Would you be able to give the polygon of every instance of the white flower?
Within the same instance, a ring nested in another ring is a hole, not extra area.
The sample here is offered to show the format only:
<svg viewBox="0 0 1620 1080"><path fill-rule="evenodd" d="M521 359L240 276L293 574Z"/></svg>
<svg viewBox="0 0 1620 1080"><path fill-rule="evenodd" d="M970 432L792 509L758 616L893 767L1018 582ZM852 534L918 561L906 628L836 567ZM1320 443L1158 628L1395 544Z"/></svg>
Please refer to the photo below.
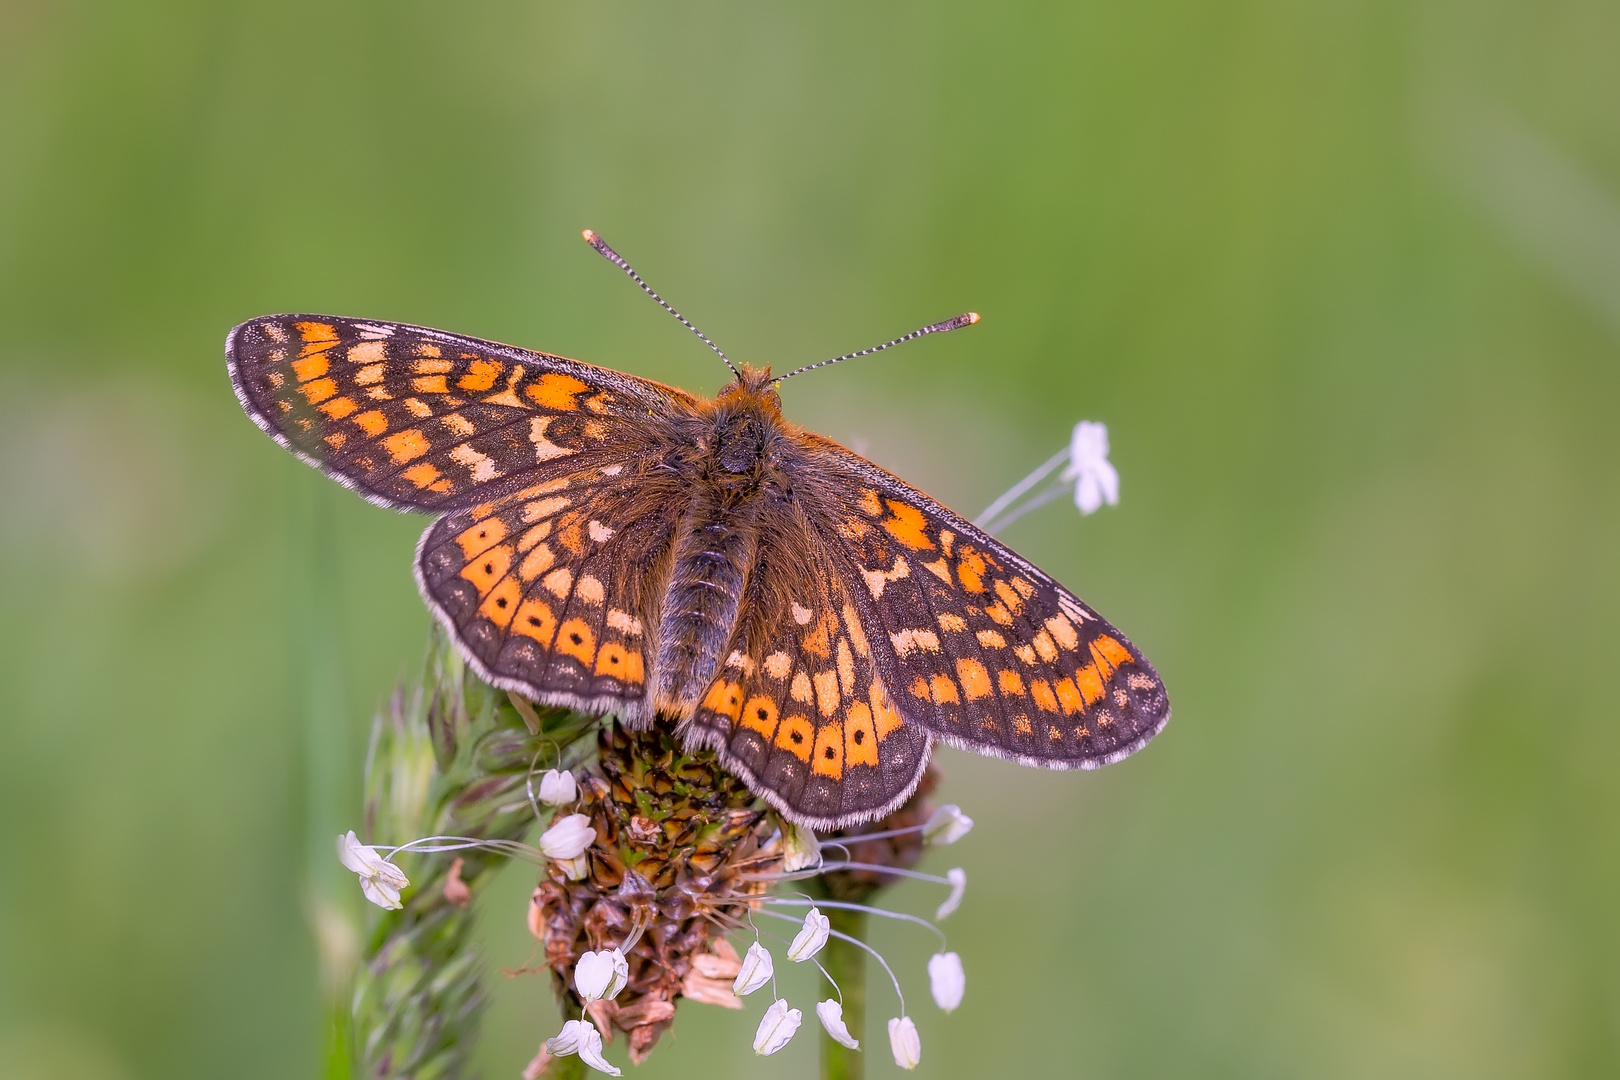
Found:
<svg viewBox="0 0 1620 1080"><path fill-rule="evenodd" d="M952 844L964 837L972 829L974 821L953 804L945 804L936 809L923 827L923 837L925 842L940 845Z"/></svg>
<svg viewBox="0 0 1620 1080"><path fill-rule="evenodd" d="M551 806L573 803L578 799L577 785L571 772L566 771L548 770L541 778L539 793L539 800Z"/></svg>
<svg viewBox="0 0 1620 1080"><path fill-rule="evenodd" d="M1105 502L1110 505L1118 504L1119 477L1116 468L1108 461L1109 445L1106 425L1098 422L1082 421L1074 427L1069 452L1069 462L1062 475L1063 480L1075 482L1075 504L1082 514L1089 515L1095 511Z"/></svg>
<svg viewBox="0 0 1620 1080"><path fill-rule="evenodd" d="M599 999L613 1000L626 984L628 979L628 967L626 959L620 949L596 951L586 951L576 965L574 976L575 986L583 1001L587 1003Z"/></svg>
<svg viewBox="0 0 1620 1080"><path fill-rule="evenodd" d="M540 837L539 845L541 850L548 858L563 861L571 861L582 855L596 840L596 833L587 814L572 814L555 821Z"/></svg>
<svg viewBox="0 0 1620 1080"><path fill-rule="evenodd" d="M610 1064L602 1055L602 1039L594 1025L584 1020L570 1020L564 1024L558 1036L548 1039L544 1045L547 1051L556 1056L565 1056L577 1053L588 1066L611 1076L621 1076L621 1071Z"/></svg>
<svg viewBox="0 0 1620 1080"><path fill-rule="evenodd" d="M757 941L750 945L742 960L742 966L733 983L732 991L742 997L752 993L771 980L773 973L771 954Z"/></svg>
<svg viewBox="0 0 1620 1080"><path fill-rule="evenodd" d="M888 1029L893 1056L896 1064L907 1070L913 1069L919 1064L921 1051L920 1040L914 1023L908 1015L888 1020Z"/></svg>
<svg viewBox="0 0 1620 1080"><path fill-rule="evenodd" d="M936 920L943 920L953 913L959 906L964 896L966 884L966 877L965 870L961 868L952 868L946 872L946 877L951 887L951 893L944 902L940 904L936 911Z"/></svg>
<svg viewBox="0 0 1620 1080"><path fill-rule="evenodd" d="M812 906L806 915L801 928L790 945L788 951L788 958L795 962L804 962L820 951L827 941L830 934L830 919L816 908Z"/></svg>
<svg viewBox="0 0 1620 1080"><path fill-rule="evenodd" d="M387 909L401 909L400 891L410 883L402 870L378 854L376 848L361 844L352 830L337 839L337 850L341 861L346 868L358 875L365 898L380 907Z"/></svg>
<svg viewBox="0 0 1620 1080"><path fill-rule="evenodd" d="M757 1030L753 1046L757 1055L766 1056L773 1054L787 1044L800 1026L802 1015L800 1010L790 1008L785 1000L777 999L766 1011Z"/></svg>
<svg viewBox="0 0 1620 1080"><path fill-rule="evenodd" d="M833 998L817 1003L815 1010L819 1020L830 1037L839 1043L851 1049L859 1050L859 1042L850 1035L842 1018L842 1008L840 1003Z"/></svg>
<svg viewBox="0 0 1620 1080"><path fill-rule="evenodd" d="M942 1011L951 1012L961 1004L965 990L965 977L960 957L956 952L933 954L927 965L933 999Z"/></svg>
<svg viewBox="0 0 1620 1080"><path fill-rule="evenodd" d="M782 861L782 872L792 873L820 865L822 859L819 842L812 831L789 823L784 838L784 853Z"/></svg>

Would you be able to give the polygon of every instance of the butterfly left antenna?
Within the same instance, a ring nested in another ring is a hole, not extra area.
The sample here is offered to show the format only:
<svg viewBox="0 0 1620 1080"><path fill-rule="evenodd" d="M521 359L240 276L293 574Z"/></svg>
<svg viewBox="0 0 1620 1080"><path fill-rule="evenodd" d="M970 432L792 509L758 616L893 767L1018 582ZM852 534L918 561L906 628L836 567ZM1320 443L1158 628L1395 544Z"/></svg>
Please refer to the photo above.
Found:
<svg viewBox="0 0 1620 1080"><path fill-rule="evenodd" d="M601 255L624 270L644 291L667 311L708 345L722 360L737 378L741 379L741 373L720 348L653 290L647 284L631 266L598 235L588 228L581 235Z"/></svg>

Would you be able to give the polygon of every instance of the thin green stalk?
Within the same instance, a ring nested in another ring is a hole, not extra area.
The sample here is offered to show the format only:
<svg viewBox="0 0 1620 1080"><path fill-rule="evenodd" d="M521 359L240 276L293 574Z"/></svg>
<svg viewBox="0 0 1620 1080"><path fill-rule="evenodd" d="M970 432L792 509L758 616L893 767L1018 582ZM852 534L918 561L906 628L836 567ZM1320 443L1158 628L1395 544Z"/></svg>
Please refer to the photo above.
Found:
<svg viewBox="0 0 1620 1080"><path fill-rule="evenodd" d="M852 1050L836 1042L823 1029L820 1040L821 1080L861 1080L864 1072L862 1053L867 1052L865 1023L866 1001L866 952L854 943L834 936L830 938L818 958L842 992L843 1019L849 1032L861 1045L862 1051ZM826 912L833 931L864 942L868 918L865 912L830 907ZM825 996L836 996L830 985L825 987Z"/></svg>

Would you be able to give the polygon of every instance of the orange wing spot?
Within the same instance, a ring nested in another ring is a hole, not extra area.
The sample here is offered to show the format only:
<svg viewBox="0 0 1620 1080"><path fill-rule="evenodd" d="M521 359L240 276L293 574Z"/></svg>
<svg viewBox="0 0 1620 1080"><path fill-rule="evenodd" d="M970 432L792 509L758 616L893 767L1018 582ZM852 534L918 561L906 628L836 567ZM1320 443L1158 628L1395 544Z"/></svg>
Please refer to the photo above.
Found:
<svg viewBox="0 0 1620 1080"><path fill-rule="evenodd" d="M574 657L590 671L595 653L595 637L590 627L583 619L571 618L562 623L558 630L556 640L556 651Z"/></svg>
<svg viewBox="0 0 1620 1080"><path fill-rule="evenodd" d="M435 358L418 360L412 364L411 370L420 375L442 375L451 372L454 367L453 362L437 358L438 354L436 348L431 355Z"/></svg>
<svg viewBox="0 0 1620 1080"><path fill-rule="evenodd" d="M950 632L961 632L966 630L966 621L960 616L954 613L944 612L937 615L937 621L941 628Z"/></svg>
<svg viewBox="0 0 1620 1080"><path fill-rule="evenodd" d="M878 742L870 709L865 702L857 701L850 706L845 718L845 762L850 765L866 765L874 767L878 766L877 746Z"/></svg>
<svg viewBox="0 0 1620 1080"><path fill-rule="evenodd" d="M386 365L379 363L366 366L355 373L352 378L357 385L372 386L382 381L386 374ZM383 400L388 399L385 393Z"/></svg>
<svg viewBox="0 0 1620 1080"><path fill-rule="evenodd" d="M999 632L987 629L976 631L975 638L984 648L1005 648L1006 640Z"/></svg>
<svg viewBox="0 0 1620 1080"><path fill-rule="evenodd" d="M597 578L589 574L582 574L576 582L574 594L577 599L590 606L602 606L604 599L604 587L602 582Z"/></svg>
<svg viewBox="0 0 1620 1080"><path fill-rule="evenodd" d="M594 671L595 675L603 675L623 680L628 669L628 652L622 645L614 643L604 643L598 652Z"/></svg>
<svg viewBox="0 0 1620 1080"><path fill-rule="evenodd" d="M1032 596L1035 590L1034 585L1027 580L1020 577L1014 577L1012 580L1012 585L1023 598L1027 599Z"/></svg>
<svg viewBox="0 0 1620 1080"><path fill-rule="evenodd" d="M1079 725L1073 729L1076 739L1082 739L1090 736L1089 729L1083 725Z"/></svg>
<svg viewBox="0 0 1620 1080"><path fill-rule="evenodd" d="M586 383L565 374L553 372L542 375L538 381L527 388L525 392L538 406L555 411L574 411L579 407L574 397L589 388Z"/></svg>
<svg viewBox="0 0 1620 1080"><path fill-rule="evenodd" d="M927 701L930 697L930 693L928 683L924 677L919 675L914 678L908 689L913 696L921 700Z"/></svg>
<svg viewBox="0 0 1620 1080"><path fill-rule="evenodd" d="M1048 735L1049 741L1058 742L1062 740L1063 735L1060 729L1055 726L1049 725Z"/></svg>
<svg viewBox="0 0 1620 1080"><path fill-rule="evenodd" d="M1003 605L997 603L985 606L985 614L1000 625L1010 626L1014 621L1012 616Z"/></svg>
<svg viewBox="0 0 1620 1080"><path fill-rule="evenodd" d="M1115 721L1113 716L1105 710L1099 712L1098 720L1099 728L1104 728L1112 725Z"/></svg>
<svg viewBox="0 0 1620 1080"><path fill-rule="evenodd" d="M847 639L840 636L837 646L837 668L840 687L843 694L849 694L853 691L855 676L853 654Z"/></svg>
<svg viewBox="0 0 1620 1080"><path fill-rule="evenodd" d="M327 323L312 322L297 322L295 326L305 344L303 351L305 355L328 348L339 340L334 327Z"/></svg>
<svg viewBox="0 0 1620 1080"><path fill-rule="evenodd" d="M566 599L572 587L573 577L571 569L565 565L554 570L543 578L541 584L549 592L560 600Z"/></svg>
<svg viewBox="0 0 1620 1080"><path fill-rule="evenodd" d="M885 500L891 515L882 522L884 529L899 542L915 550L933 550L935 544L927 537L926 527L927 523L921 512L915 508L892 499Z"/></svg>
<svg viewBox="0 0 1620 1080"><path fill-rule="evenodd" d="M1074 651L1078 646L1078 635L1072 624L1063 614L1059 613L1047 619L1044 625L1055 641L1065 650Z"/></svg>
<svg viewBox="0 0 1620 1080"><path fill-rule="evenodd" d="M487 594L501 579L505 577L510 566L513 552L511 546L497 546L486 551L468 563L459 573L462 577L475 585L481 597Z"/></svg>
<svg viewBox="0 0 1620 1080"><path fill-rule="evenodd" d="M359 406L354 400L346 396L331 399L319 405L320 411L333 420L339 420L348 416L357 410Z"/></svg>
<svg viewBox="0 0 1620 1080"><path fill-rule="evenodd" d="M525 582L529 582L552 567L555 560L554 552L548 544L540 544L528 553L519 566L519 574Z"/></svg>
<svg viewBox="0 0 1620 1080"><path fill-rule="evenodd" d="M996 594L1011 612L1015 615L1021 613L1023 606L1023 597L1004 580L998 579L993 583Z"/></svg>
<svg viewBox="0 0 1620 1080"><path fill-rule="evenodd" d="M516 385L524 377L525 369L519 365L514 365L508 380L506 388L499 393L481 399L484 403L500 405L512 408L527 409L527 405L518 398L515 392Z"/></svg>
<svg viewBox="0 0 1620 1080"><path fill-rule="evenodd" d="M1144 674L1132 673L1128 678L1128 682L1131 688L1143 691L1152 690L1155 686L1155 680L1151 677Z"/></svg>
<svg viewBox="0 0 1620 1080"><path fill-rule="evenodd" d="M480 605L479 612L488 620L505 629L511 621L522 598L522 590L516 579L507 576L502 578Z"/></svg>
<svg viewBox="0 0 1620 1080"><path fill-rule="evenodd" d="M819 657L826 659L831 656L831 634L838 628L837 618L831 611L824 612L814 628L806 633L801 641L802 648Z"/></svg>
<svg viewBox="0 0 1620 1080"><path fill-rule="evenodd" d="M712 685L703 702L703 707L728 718L734 723L738 720L743 701L739 685L734 682L719 680Z"/></svg>
<svg viewBox="0 0 1620 1080"><path fill-rule="evenodd" d="M285 329L273 322L265 322L261 324L266 334L273 340L278 343L285 343L287 340L287 335Z"/></svg>
<svg viewBox="0 0 1620 1080"><path fill-rule="evenodd" d="M503 365L495 361L481 358L472 360L468 366L467 373L457 380L457 387L462 390L472 392L482 392L491 388L503 370Z"/></svg>
<svg viewBox="0 0 1620 1080"><path fill-rule="evenodd" d="M464 417L457 413L451 413L440 417L440 423L458 437L465 438L474 434L475 428L473 424Z"/></svg>
<svg viewBox="0 0 1620 1080"><path fill-rule="evenodd" d="M438 358L442 355L440 349L435 345L430 343L422 342L416 345L414 349L414 355L419 357Z"/></svg>
<svg viewBox="0 0 1620 1080"><path fill-rule="evenodd" d="M1058 656L1058 650L1052 639L1051 635L1043 629L1033 637L1031 643L1043 661L1054 662Z"/></svg>
<svg viewBox="0 0 1620 1080"><path fill-rule="evenodd" d="M1030 645L1026 644L1021 644L1014 647L1013 651L1020 660L1027 665L1034 666L1036 662L1036 657L1034 648Z"/></svg>
<svg viewBox="0 0 1620 1080"><path fill-rule="evenodd" d="M992 690L988 671L979 660L968 658L958 659L956 666L957 674L967 701L972 701L992 695Z"/></svg>
<svg viewBox="0 0 1620 1080"><path fill-rule="evenodd" d="M756 732L768 741L773 737L778 719L777 705L771 698L761 695L749 699L743 708L740 718L740 725Z"/></svg>
<svg viewBox="0 0 1620 1080"><path fill-rule="evenodd" d="M1035 679L1030 682L1031 695L1038 708L1048 712L1058 712L1058 703L1051 687L1045 680Z"/></svg>
<svg viewBox="0 0 1620 1080"><path fill-rule="evenodd" d="M932 698L935 704L959 703L960 699L955 682L951 680L949 676L942 674L936 674L931 679L931 686Z"/></svg>
<svg viewBox="0 0 1620 1080"><path fill-rule="evenodd" d="M1084 704L1088 705L1104 697L1104 679L1095 664L1082 667L1076 673L1076 680L1079 691L1083 698Z"/></svg>
<svg viewBox="0 0 1620 1080"><path fill-rule="evenodd" d="M868 696L872 710L875 728L879 741L884 738L893 730L902 724L902 719L893 706L882 684L874 680L870 687Z"/></svg>
<svg viewBox="0 0 1620 1080"><path fill-rule="evenodd" d="M1107 665L1115 669L1134 662L1130 653L1121 643L1109 636L1103 635L1093 640L1090 644L1089 648L1100 669Z"/></svg>
<svg viewBox="0 0 1620 1080"><path fill-rule="evenodd" d="M420 489L426 489L439 478L440 474L438 469L430 463L422 463L402 471L401 475Z"/></svg>
<svg viewBox="0 0 1620 1080"><path fill-rule="evenodd" d="M987 591L982 579L987 566L983 556L971 548L964 546L957 565L957 573L963 588L973 593L983 593Z"/></svg>
<svg viewBox="0 0 1620 1080"><path fill-rule="evenodd" d="M841 699L836 671L829 670L817 673L813 676L817 705L823 716L830 716L837 711Z"/></svg>
<svg viewBox="0 0 1620 1080"><path fill-rule="evenodd" d="M851 516L843 519L836 527L839 534L847 539L858 540L866 536L871 527L864 520Z"/></svg>
<svg viewBox="0 0 1620 1080"><path fill-rule="evenodd" d="M377 410L371 410L353 417L353 421L369 437L375 438L387 430L388 423L384 414Z"/></svg>
<svg viewBox="0 0 1620 1080"><path fill-rule="evenodd" d="M642 653L639 651L627 652L626 659L626 669L622 678L626 683L641 684L644 680L644 665Z"/></svg>
<svg viewBox="0 0 1620 1080"><path fill-rule="evenodd" d="M797 702L801 704L810 704L813 700L813 688L809 677L803 670L796 672L790 686L790 696Z"/></svg>
<svg viewBox="0 0 1620 1080"><path fill-rule="evenodd" d="M1055 683L1055 690L1064 715L1070 715L1083 710L1083 704L1081 694L1071 679L1065 678Z"/></svg>
<svg viewBox="0 0 1620 1080"><path fill-rule="evenodd" d="M317 405L338 393L336 383L330 378L322 378L314 381L302 384L298 388L310 404Z"/></svg>
<svg viewBox="0 0 1620 1080"><path fill-rule="evenodd" d="M347 441L347 435L341 432L335 432L325 436L324 439L333 450L340 450Z"/></svg>
<svg viewBox="0 0 1620 1080"><path fill-rule="evenodd" d="M1023 735L1027 735L1032 734L1032 727L1027 717L1022 716L1014 718L1014 728L1016 733Z"/></svg>
<svg viewBox="0 0 1620 1080"><path fill-rule="evenodd" d="M469 511L470 515L474 521L481 521L489 517L495 513L496 505L492 502L485 502L476 505Z"/></svg>
<svg viewBox="0 0 1620 1080"><path fill-rule="evenodd" d="M412 381L412 387L415 392L426 394L449 394L445 376L441 375L416 377Z"/></svg>
<svg viewBox="0 0 1620 1080"><path fill-rule="evenodd" d="M347 353L348 360L356 364L381 362L387 359L385 344L379 340L372 340L358 343L350 347Z"/></svg>
<svg viewBox="0 0 1620 1080"><path fill-rule="evenodd" d="M1001 694L1011 696L1023 696L1025 692L1024 684L1020 675L1015 671L1008 669L1000 669L998 673L998 684Z"/></svg>
<svg viewBox="0 0 1620 1080"><path fill-rule="evenodd" d="M383 444L390 454L395 464L401 464L421 456L431 450L431 445L419 429L407 429L383 439Z"/></svg>
<svg viewBox="0 0 1620 1080"><path fill-rule="evenodd" d="M462 532L455 539L461 547L465 558L470 560L489 548L505 540L508 534L506 525L499 518L475 524Z"/></svg>
<svg viewBox="0 0 1620 1080"><path fill-rule="evenodd" d="M326 374L329 368L329 362L326 353L322 352L293 361L291 365L299 382L305 382Z"/></svg>
<svg viewBox="0 0 1620 1080"><path fill-rule="evenodd" d="M851 605L846 604L843 609L843 617L846 629L852 646L857 654L863 657L869 657L869 649L863 626Z"/></svg>
<svg viewBox="0 0 1620 1080"><path fill-rule="evenodd" d="M940 535L940 543L943 554L947 557L951 557L955 538L954 532L947 530L943 530Z"/></svg>
<svg viewBox="0 0 1620 1080"><path fill-rule="evenodd" d="M951 584L951 577L949 564L945 558L922 564L925 568L934 574L938 579L947 584Z"/></svg>
<svg viewBox="0 0 1620 1080"><path fill-rule="evenodd" d="M835 720L824 724L817 729L812 762L812 771L817 774L827 776L835 780L841 780L843 772L844 752L844 735L841 723Z"/></svg>
<svg viewBox="0 0 1620 1080"><path fill-rule="evenodd" d="M585 422L582 427L582 433L585 437L594 441L604 441L607 437L609 429L601 420L591 419Z"/></svg>
<svg viewBox="0 0 1620 1080"><path fill-rule="evenodd" d="M876 491L872 489L863 489L859 497L857 504L859 508L870 517L876 518L882 515L883 508Z"/></svg>
<svg viewBox="0 0 1620 1080"><path fill-rule="evenodd" d="M576 520L559 530L557 541L575 555L581 555L584 550L584 543L582 531L579 522Z"/></svg>
<svg viewBox="0 0 1620 1080"><path fill-rule="evenodd" d="M814 728L809 719L802 715L792 715L782 721L775 735L774 744L777 748L788 751L808 764L814 743Z"/></svg>
<svg viewBox="0 0 1620 1080"><path fill-rule="evenodd" d="M525 503L522 513L522 517L525 523L530 523L552 516L570 505L571 500L565 497L555 496Z"/></svg>

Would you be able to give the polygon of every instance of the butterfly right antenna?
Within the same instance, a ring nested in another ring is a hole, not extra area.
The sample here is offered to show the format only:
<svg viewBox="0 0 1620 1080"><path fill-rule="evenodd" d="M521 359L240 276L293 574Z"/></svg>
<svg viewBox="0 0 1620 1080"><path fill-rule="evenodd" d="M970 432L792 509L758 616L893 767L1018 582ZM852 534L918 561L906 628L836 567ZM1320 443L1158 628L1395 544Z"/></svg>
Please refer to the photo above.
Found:
<svg viewBox="0 0 1620 1080"><path fill-rule="evenodd" d="M973 312L968 312L950 319L918 329L880 345L801 367L773 379L774 383L779 383L793 376L845 360L875 353L929 334L953 331L973 324L980 320L980 316Z"/></svg>
<svg viewBox="0 0 1620 1080"><path fill-rule="evenodd" d="M581 235L600 254L626 272L647 294L709 346L722 360L737 378L741 379L741 373L718 346L648 286L635 270L595 232L586 228Z"/></svg>

